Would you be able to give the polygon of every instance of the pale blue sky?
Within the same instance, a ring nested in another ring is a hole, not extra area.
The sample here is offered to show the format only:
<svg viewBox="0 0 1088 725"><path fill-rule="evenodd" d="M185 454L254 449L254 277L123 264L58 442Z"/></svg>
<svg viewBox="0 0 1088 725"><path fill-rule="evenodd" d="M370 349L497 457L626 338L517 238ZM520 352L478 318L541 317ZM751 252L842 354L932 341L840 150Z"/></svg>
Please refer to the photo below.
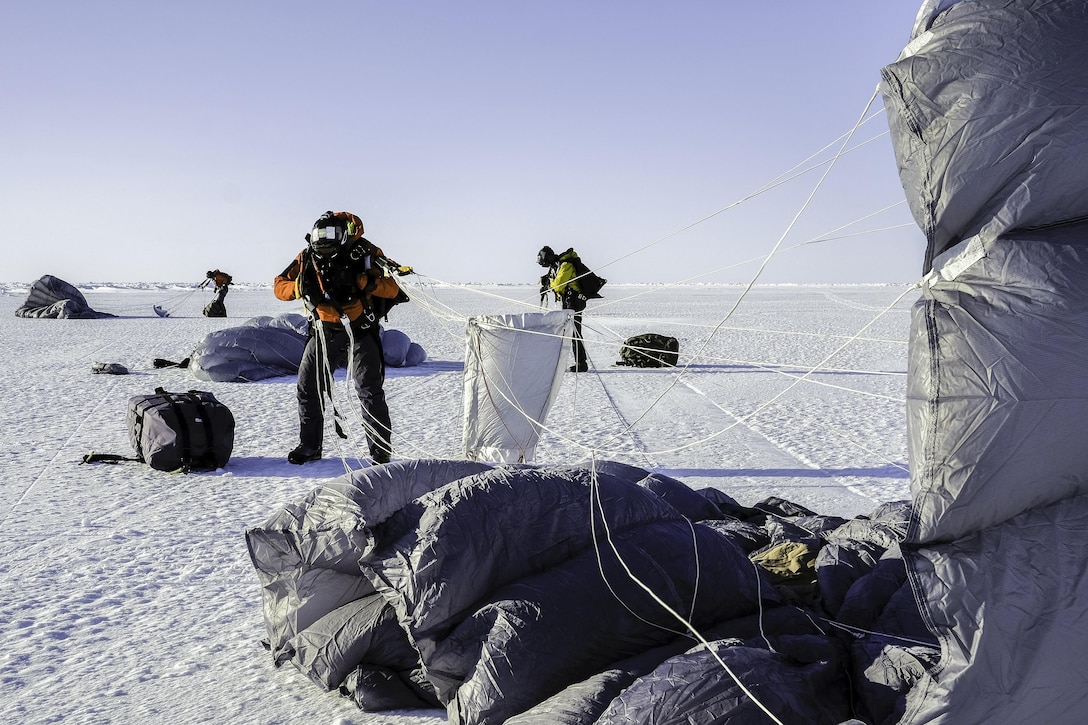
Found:
<svg viewBox="0 0 1088 725"><path fill-rule="evenodd" d="M2 281L31 281L48 272L69 281L200 281L209 268L221 267L243 282L269 282L300 249L311 223L326 209L353 211L363 219L368 237L397 260L443 282L534 282L538 247L575 248L606 277L619 282L678 281L764 255L777 243L818 181L823 169L672 235L748 195L852 129L876 90L881 67L894 61L909 38L918 0L788 0L758 3L614 0L351 2L101 1L14 0L0 4L1 98L0 235L8 252ZM806 246L774 258L761 278L769 282L910 282L919 276L924 239L914 226ZM886 134L842 159L782 245L806 242L904 199ZM863 231L912 222L905 204L846 230ZM707 282L745 282L758 266L750 263L701 277ZM887 131L882 113L857 131L859 142Z"/></svg>

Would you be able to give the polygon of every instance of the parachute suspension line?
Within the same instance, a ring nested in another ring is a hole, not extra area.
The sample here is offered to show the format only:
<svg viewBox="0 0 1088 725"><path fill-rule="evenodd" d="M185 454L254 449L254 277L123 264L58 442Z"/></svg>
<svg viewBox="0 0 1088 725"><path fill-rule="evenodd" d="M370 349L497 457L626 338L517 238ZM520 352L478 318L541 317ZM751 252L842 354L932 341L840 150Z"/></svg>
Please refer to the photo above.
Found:
<svg viewBox="0 0 1088 725"><path fill-rule="evenodd" d="M758 564L749 558L748 560L753 568L757 589L757 597L756 599L758 608L757 619L761 637L769 650L776 653L777 651L767 636L764 627L764 618L765 613L762 595L762 578L760 575L760 568Z"/></svg>
<svg viewBox="0 0 1088 725"><path fill-rule="evenodd" d="M802 366L798 366L734 358L709 357L704 355L701 360L710 362L743 365L792 378L800 377L799 373L791 372L791 368L802 369ZM840 336L816 333L798 332L784 332L780 331L738 328L723 328L745 332L749 331L776 334L807 336L819 337L823 339L832 339L838 337L848 341L891 342L899 344L907 344L903 341L885 340L852 336ZM820 366L813 368L805 368L813 372L836 373L846 373L864 375L904 377L906 373ZM874 398L896 402L905 402L904 398L885 395L815 380L807 380L812 384ZM599 324L609 335L618 340L621 335L605 325ZM618 349L622 347L622 343L611 343ZM699 392L696 388L692 387L692 391ZM688 367L695 366L691 362Z"/></svg>
<svg viewBox="0 0 1088 725"><path fill-rule="evenodd" d="M54 462L59 458L61 454L76 437L84 426L112 395L121 383L121 379L116 379L108 387L92 410L79 423L64 442L58 447L55 453L12 504L7 512L0 521L0 530L2 530L9 519L26 499L46 474Z"/></svg>
<svg viewBox="0 0 1088 725"><path fill-rule="evenodd" d="M820 178L814 186L806 200L783 232L774 246L767 255L738 298L696 351L691 361L679 369L678 373L673 379L651 403L643 413L634 420L632 424L638 424L680 381L694 361L700 359L702 353L719 330L733 315L747 296L783 243L786 237L797 223L834 167L836 162L841 156L857 128L865 121L865 115L878 95L879 87L874 92L859 120L851 131L846 134L840 149L830 161Z"/></svg>
<svg viewBox="0 0 1088 725"><path fill-rule="evenodd" d="M323 421L323 425L327 425L328 419L332 418L338 433L342 431L337 419L338 413L335 406L334 395L334 379L335 367L329 355L327 340L323 325L313 312L314 316L311 320L311 328L317 338L317 387ZM345 469L345 473L351 474L351 468L338 436L333 437L337 454Z"/></svg>
<svg viewBox="0 0 1088 725"><path fill-rule="evenodd" d="M539 421L533 421L535 426L565 442L573 448L585 451L589 455L629 455L631 451L626 451L621 448L608 448L622 435L628 437L637 448L636 453L650 460L660 456L684 451L708 443L742 424L749 427L751 421L767 408L803 382L809 382L812 375L827 368L827 363L859 339L863 339L865 332L903 300L916 287L912 286L905 288L901 294L852 336L845 339L843 343L801 375L791 374L792 382L776 394L745 415L739 415L723 410L734 418L734 422L702 438L671 449L648 451L639 444L635 431L637 423L649 413L649 409L632 421L628 421L617 409L617 416L621 424L621 429L602 444L591 446L573 438ZM673 380L666 392L681 382L701 395L706 395L685 381ZM515 401L503 398L523 415L529 416ZM611 395L605 390L615 410L616 404ZM664 397L664 392L654 402L651 408ZM539 335L554 336L550 333L532 332ZM685 369L694 363L689 363Z"/></svg>
<svg viewBox="0 0 1088 725"><path fill-rule="evenodd" d="M602 580L617 599L630 613L646 623L683 636L689 635L704 646L706 650L737 685L746 696L777 725L785 725L752 692L712 647L710 642L698 630L693 623L666 603L632 572L613 541L605 516L603 503L600 497L599 486L596 471L596 457L592 457L590 489L591 503L590 512L591 534ZM605 574L596 532L597 513L599 513L605 537L614 555L628 577L633 583L647 593L659 606L683 625L687 632L680 632L648 621L639 616L624 602L617 595ZM698 546L693 522L685 517L692 531L696 560L696 582L698 582ZM694 593L691 612L694 614Z"/></svg>
<svg viewBox="0 0 1088 725"><path fill-rule="evenodd" d="M617 304L626 302L647 295L656 294L663 290L691 283L716 274L760 261L765 257L761 255L742 260L697 274L674 282L665 283L655 287L623 297L604 301L594 306L595 311ZM836 236L828 236L840 230L847 228L867 218L884 212L907 203L903 201L890 205L867 216L851 222L807 240L782 249L780 253L794 250L808 245L873 234L879 232L907 228L917 226L912 223L906 223L872 229Z"/></svg>
<svg viewBox="0 0 1088 725"><path fill-rule="evenodd" d="M804 241L782 249L780 253L790 251L813 244L873 234L877 232L888 231L916 226L912 223L905 223L836 236L831 235L848 228L860 222L905 204L905 201L900 201ZM762 260L764 255L749 258L710 270L701 272L693 276L620 298L601 302L593 308L597 310L646 295L658 293L663 289L684 285L721 272L733 269Z"/></svg>
<svg viewBox="0 0 1088 725"><path fill-rule="evenodd" d="M889 135L889 131L882 132L851 148L846 147L856 130L866 123L880 115L884 111L880 111L859 120L849 132L841 135L807 158L760 187L724 207L659 238L595 268L599 271L627 258L644 251L712 219L758 196L796 179L826 164L833 164L840 156L854 151L884 136ZM800 168L816 158L845 137L844 142L836 156L829 160L813 164L805 168ZM878 92L874 92L873 98L866 107L867 112Z"/></svg>
<svg viewBox="0 0 1088 725"><path fill-rule="evenodd" d="M649 626L661 629L677 636L687 636L687 632L676 629L648 620L637 613L619 594L613 587L606 574L597 531L597 515L600 514L603 535L613 553L629 578L647 592L651 598L682 623L688 631L693 628L684 616L674 611L632 573L613 542L605 516L604 506L600 498L599 483L596 468L596 455L591 458L590 479L590 528L598 570L602 580L618 603L622 606L633 616ZM696 545L696 564L698 567L698 550ZM694 613L694 600L693 602L691 612Z"/></svg>
<svg viewBox="0 0 1088 725"><path fill-rule="evenodd" d="M758 406L751 412L736 419L734 423L730 424L722 429L703 438L674 448L653 452L658 455L680 452L706 443L716 438L740 424L747 424L760 413L801 383L806 382L811 375L824 366L827 361L832 359L853 343L855 339L884 315L890 309L899 303L914 288L908 288L892 302L890 306L865 325L856 336L846 341L826 356L809 371L798 377L789 385Z"/></svg>
<svg viewBox="0 0 1088 725"><path fill-rule="evenodd" d="M642 458L647 466L652 469L658 468L658 462L649 454L645 450L645 446L635 432L628 424L612 392L603 383L599 374L594 371L595 376L613 411L623 427L632 446L634 454ZM598 451L594 450L590 453L594 458Z"/></svg>
<svg viewBox="0 0 1088 725"><path fill-rule="evenodd" d="M820 618L831 626L847 632L854 636L867 635L872 635L895 640L911 644L928 647L932 647L932 642L928 642L889 633L873 631L858 627L848 625L825 618Z"/></svg>
<svg viewBox="0 0 1088 725"><path fill-rule="evenodd" d="M165 299L157 306L165 311L168 315L172 313L199 291L205 287L202 285L197 285L184 292Z"/></svg>
<svg viewBox="0 0 1088 725"><path fill-rule="evenodd" d="M483 297L492 298L507 303L517 304L524 307L528 310L538 310L540 303L514 299L470 285L444 281L417 273L413 276L428 278L431 282L431 286L440 285L472 293ZM459 320L464 317L439 302L435 297L433 305L449 310L449 320ZM409 289L419 289L410 286ZM413 302L417 301L413 296Z"/></svg>
<svg viewBox="0 0 1088 725"><path fill-rule="evenodd" d="M349 339L349 351L348 368L349 373L345 378L345 388L348 405L354 421L366 436L381 439L387 438L391 448L395 448L393 444L393 431L389 429L387 437L378 428L376 422L371 419L363 408L354 389L354 379L350 372L354 368L355 358L354 331L350 325L345 325ZM355 436L353 447L355 453L355 460L360 466L365 465L361 451L369 451L369 445L366 439L361 441ZM407 444L412 450L426 454L427 452L415 445L402 436L397 439ZM375 465L371 459L366 465Z"/></svg>

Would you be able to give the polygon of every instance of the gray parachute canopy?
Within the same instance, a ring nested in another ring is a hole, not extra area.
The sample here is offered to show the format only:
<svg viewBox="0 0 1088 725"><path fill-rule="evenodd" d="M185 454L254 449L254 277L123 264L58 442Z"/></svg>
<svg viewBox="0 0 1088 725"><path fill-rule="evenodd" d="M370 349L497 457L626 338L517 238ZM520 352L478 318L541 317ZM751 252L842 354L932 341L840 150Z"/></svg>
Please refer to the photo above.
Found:
<svg viewBox="0 0 1088 725"><path fill-rule="evenodd" d="M284 313L276 316L259 316L246 321L241 325L214 331L205 336L191 355L188 367L194 376L202 380L218 382L249 382L298 373L308 337L306 318L298 313ZM387 366L402 367L421 364L427 358L423 348L409 339L407 335L397 330L382 330L383 354Z"/></svg>
<svg viewBox="0 0 1088 725"><path fill-rule="evenodd" d="M30 318L75 319L94 319L116 317L109 313L99 312L91 308L82 293L74 286L52 275L44 275L33 284L24 303L15 312L16 316Z"/></svg>
<svg viewBox="0 0 1088 725"><path fill-rule="evenodd" d="M899 547L909 514L908 504L887 505L856 521L822 516L776 498L746 509L718 490L695 491L674 479L624 464L599 460L594 466L548 467L421 459L368 468L329 482L245 533L249 551L261 584L269 647L276 664L291 663L325 690L340 690L367 711L445 705L451 723L604 724L768 721L746 689L785 723L843 723L851 718L853 700L886 721L922 663L937 659L936 641L928 636L907 583ZM826 622L831 618L858 631L882 634L843 637ZM684 621L707 637L709 648L691 636ZM913 643L909 652L891 649L901 637ZM745 686L723 672L723 662Z"/></svg>
<svg viewBox="0 0 1088 725"><path fill-rule="evenodd" d="M939 666L922 671L901 723L1081 723L1086 719L1088 658L1088 425L1088 109L1088 5L1082 0L1024 0L989 2L934 0L923 5L912 38L899 60L884 69L882 88L906 197L929 243L921 297L913 310L908 365L908 430L913 508L905 559L925 617L943 646Z"/></svg>
<svg viewBox="0 0 1088 725"><path fill-rule="evenodd" d="M264 316L252 318L241 325L210 332L198 345L190 357L189 369L196 378L216 382L250 382L297 373L307 339L306 318L296 313L285 313L274 317Z"/></svg>

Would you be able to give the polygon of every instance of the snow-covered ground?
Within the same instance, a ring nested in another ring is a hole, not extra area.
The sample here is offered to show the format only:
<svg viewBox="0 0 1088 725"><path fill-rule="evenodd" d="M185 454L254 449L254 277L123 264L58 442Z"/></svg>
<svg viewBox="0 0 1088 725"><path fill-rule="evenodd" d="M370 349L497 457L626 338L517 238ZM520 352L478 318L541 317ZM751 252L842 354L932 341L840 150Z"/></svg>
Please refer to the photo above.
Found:
<svg viewBox="0 0 1088 725"><path fill-rule="evenodd" d="M260 588L247 554L244 532L326 479L368 463L327 435L325 459L299 468L284 459L297 440L294 376L247 384L203 382L179 368L154 369L153 358L184 359L205 334L258 316L300 310L276 299L268 287L235 285L226 299L228 319L203 318L200 311L212 292L171 285L78 285L94 309L120 316L101 320L30 320L13 316L27 295L27 285L0 285L0 431L0 642L0 721L14 723L445 723L444 711L367 714L289 668L276 670L264 648ZM537 451L537 463L566 463L595 456L625 461L674 476L695 488L718 487L746 505L777 495L822 513L850 516L871 512L879 502L909 498L904 407L907 328L914 291L899 286L758 286L741 299L743 286L609 286L585 315L591 373L566 376ZM433 287L412 276L413 303L395 308L387 322L423 346L429 358L422 366L388 370L387 386L397 457L461 457L464 324L469 315L539 311L537 289L529 286ZM226 468L210 473L166 474L137 463L81 465L89 452L133 454L125 424L128 399L158 388L210 390L233 411L237 424L234 452ZM614 366L622 339L641 332L660 332L680 338L682 370L644 370ZM97 362L123 364L130 375L92 374ZM167 319L151 313L156 303L172 311ZM338 399L348 396L341 372Z"/></svg>

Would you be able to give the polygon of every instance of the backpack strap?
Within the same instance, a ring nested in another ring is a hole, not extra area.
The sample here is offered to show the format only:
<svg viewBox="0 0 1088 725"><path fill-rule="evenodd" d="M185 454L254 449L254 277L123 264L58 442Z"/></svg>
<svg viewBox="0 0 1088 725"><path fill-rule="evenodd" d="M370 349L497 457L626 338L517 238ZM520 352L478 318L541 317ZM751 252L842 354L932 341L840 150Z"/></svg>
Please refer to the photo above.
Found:
<svg viewBox="0 0 1088 725"><path fill-rule="evenodd" d="M80 462L81 464L94 463L105 463L116 464L122 462L142 462L139 458L135 458L123 456L117 454L97 453L93 451L83 456Z"/></svg>

